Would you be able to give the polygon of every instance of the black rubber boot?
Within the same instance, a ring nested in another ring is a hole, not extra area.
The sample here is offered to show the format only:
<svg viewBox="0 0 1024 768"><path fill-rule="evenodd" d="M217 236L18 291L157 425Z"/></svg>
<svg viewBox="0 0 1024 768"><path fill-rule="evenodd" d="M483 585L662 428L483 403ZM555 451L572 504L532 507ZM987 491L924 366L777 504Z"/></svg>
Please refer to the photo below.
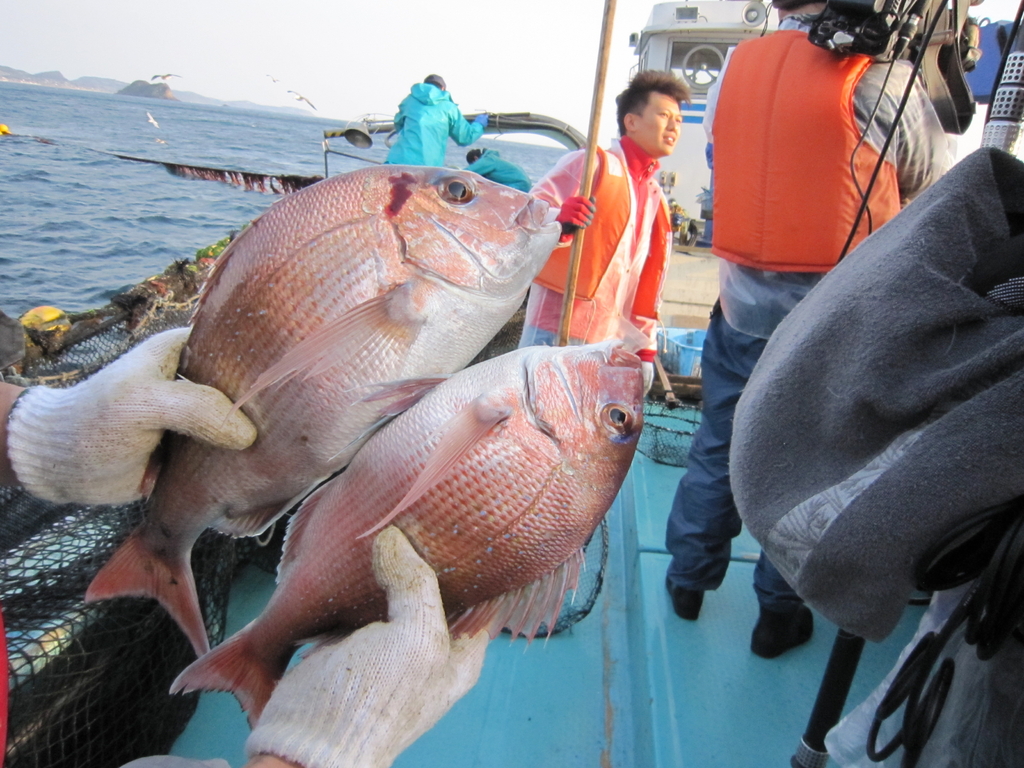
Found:
<svg viewBox="0 0 1024 768"><path fill-rule="evenodd" d="M702 606L704 591L692 590L673 585L670 580L666 577L666 588L670 596L674 611L679 617L694 622L698 617Z"/></svg>
<svg viewBox="0 0 1024 768"><path fill-rule="evenodd" d="M813 634L813 617L809 608L802 604L790 611L780 612L768 610L762 607L758 621L754 628L751 639L751 649L754 654L767 659L772 659L791 649L807 642Z"/></svg>

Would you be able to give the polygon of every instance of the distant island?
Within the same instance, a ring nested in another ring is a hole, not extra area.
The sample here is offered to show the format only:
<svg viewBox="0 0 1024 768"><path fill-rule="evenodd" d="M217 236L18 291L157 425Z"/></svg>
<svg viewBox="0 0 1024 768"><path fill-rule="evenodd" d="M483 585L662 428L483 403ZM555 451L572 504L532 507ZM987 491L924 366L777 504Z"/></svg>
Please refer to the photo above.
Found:
<svg viewBox="0 0 1024 768"><path fill-rule="evenodd" d="M127 83L113 79L97 77L81 77L74 80L68 80L58 71L50 71L34 74L0 65L0 81L32 85L119 94L180 101L190 103L225 106L235 108L273 112L284 114L310 116L306 110L293 107L281 107L262 105L247 101L224 101L185 91L173 91L164 83L152 83L142 80Z"/></svg>
<svg viewBox="0 0 1024 768"><path fill-rule="evenodd" d="M170 100L179 100L166 83L151 83L141 80L136 80L126 86L117 92L118 94L150 98Z"/></svg>

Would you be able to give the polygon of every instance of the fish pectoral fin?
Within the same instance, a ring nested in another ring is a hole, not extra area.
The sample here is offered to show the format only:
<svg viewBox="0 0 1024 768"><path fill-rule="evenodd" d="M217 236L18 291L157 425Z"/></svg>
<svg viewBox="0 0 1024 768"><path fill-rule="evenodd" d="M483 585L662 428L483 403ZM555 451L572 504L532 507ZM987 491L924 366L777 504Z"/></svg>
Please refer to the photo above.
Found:
<svg viewBox="0 0 1024 768"><path fill-rule="evenodd" d="M268 528L282 515L295 504L298 499L294 499L283 505L277 504L259 508L236 516L227 515L219 518L213 527L225 534L235 537L247 537L258 536Z"/></svg>
<svg viewBox="0 0 1024 768"><path fill-rule="evenodd" d="M444 433L432 451L412 486L393 510L382 520L358 538L370 535L382 529L442 480L455 464L498 424L511 416L513 408L500 403L495 403L489 396L481 396L467 405L443 426Z"/></svg>
<svg viewBox="0 0 1024 768"><path fill-rule="evenodd" d="M387 400L392 400L381 413L381 417L393 417L409 409L434 388L451 377L446 375L398 380L372 386L370 393L361 398L358 402L366 403Z"/></svg>
<svg viewBox="0 0 1024 768"><path fill-rule="evenodd" d="M259 375L248 391L239 398L234 407L239 408L259 393L273 386L282 384L301 374L306 378L314 377L346 361L366 356L379 356L389 353L400 354L411 345L424 319L408 308L396 308L409 294L403 285L352 308L337 319L325 324L286 353L282 358Z"/></svg>
<svg viewBox="0 0 1024 768"><path fill-rule="evenodd" d="M531 642L542 625L547 626L549 636L556 624L566 593L577 588L580 570L584 560L584 550L580 549L551 573L529 584L469 608L458 616L449 618L450 631L453 637L471 636L482 630L487 630L493 640L506 626L514 638L522 634Z"/></svg>
<svg viewBox="0 0 1024 768"><path fill-rule="evenodd" d="M336 478L329 483L323 484L303 500L298 510L292 517L289 523L282 547L282 555L278 567L278 582L296 556L307 523L327 489L340 480Z"/></svg>

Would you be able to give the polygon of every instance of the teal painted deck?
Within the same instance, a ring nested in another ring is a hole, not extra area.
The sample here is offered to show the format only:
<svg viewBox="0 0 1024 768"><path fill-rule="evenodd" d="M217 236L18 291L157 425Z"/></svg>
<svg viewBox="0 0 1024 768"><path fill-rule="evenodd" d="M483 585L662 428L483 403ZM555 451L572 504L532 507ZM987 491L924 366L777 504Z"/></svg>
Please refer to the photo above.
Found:
<svg viewBox="0 0 1024 768"><path fill-rule="evenodd" d="M659 465L639 454L610 514L611 544L604 588L592 613L568 632L529 644L500 637L491 643L480 682L447 716L396 760L395 768L521 768L528 765L567 768L785 768L803 732L837 629L817 615L813 641L774 660L759 659L749 651L749 637L758 611L750 579L758 546L745 531L734 543L734 560L722 588L707 595L699 622L683 622L673 614L663 584L668 559L663 542L665 520L681 469ZM196 715L174 747L173 754L204 759L221 757L237 768L245 763L243 747L248 728L236 701L228 694L212 693L202 695ZM866 646L847 709L859 702L885 674L910 637L923 609L909 607L900 626L885 643ZM257 614L273 585L273 578L254 569L245 572L234 587L227 632L233 632Z"/></svg>

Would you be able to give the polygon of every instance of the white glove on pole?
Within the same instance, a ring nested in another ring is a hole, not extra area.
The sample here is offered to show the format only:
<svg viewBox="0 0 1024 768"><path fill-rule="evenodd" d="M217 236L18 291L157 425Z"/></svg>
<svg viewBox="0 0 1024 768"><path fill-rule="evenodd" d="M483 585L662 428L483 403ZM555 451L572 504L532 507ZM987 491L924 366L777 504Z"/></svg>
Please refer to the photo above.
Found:
<svg viewBox="0 0 1024 768"><path fill-rule="evenodd" d="M388 526L374 541L373 567L378 581L388 594L389 620L368 625L342 640L321 644L286 674L276 688L246 744L249 756L268 754L308 768L386 768L408 746L431 727L478 681L489 636L485 630L470 638L451 640L436 578L398 529Z"/></svg>
<svg viewBox="0 0 1024 768"><path fill-rule="evenodd" d="M190 329L180 327L153 336L84 381L66 390L32 386L17 399L9 417L7 440L8 457L20 483L33 495L50 501L94 504L127 502L143 496L149 458L167 428L224 448L243 449L255 441L256 429L241 411L231 412L232 404L224 394L214 388L174 379Z"/></svg>

